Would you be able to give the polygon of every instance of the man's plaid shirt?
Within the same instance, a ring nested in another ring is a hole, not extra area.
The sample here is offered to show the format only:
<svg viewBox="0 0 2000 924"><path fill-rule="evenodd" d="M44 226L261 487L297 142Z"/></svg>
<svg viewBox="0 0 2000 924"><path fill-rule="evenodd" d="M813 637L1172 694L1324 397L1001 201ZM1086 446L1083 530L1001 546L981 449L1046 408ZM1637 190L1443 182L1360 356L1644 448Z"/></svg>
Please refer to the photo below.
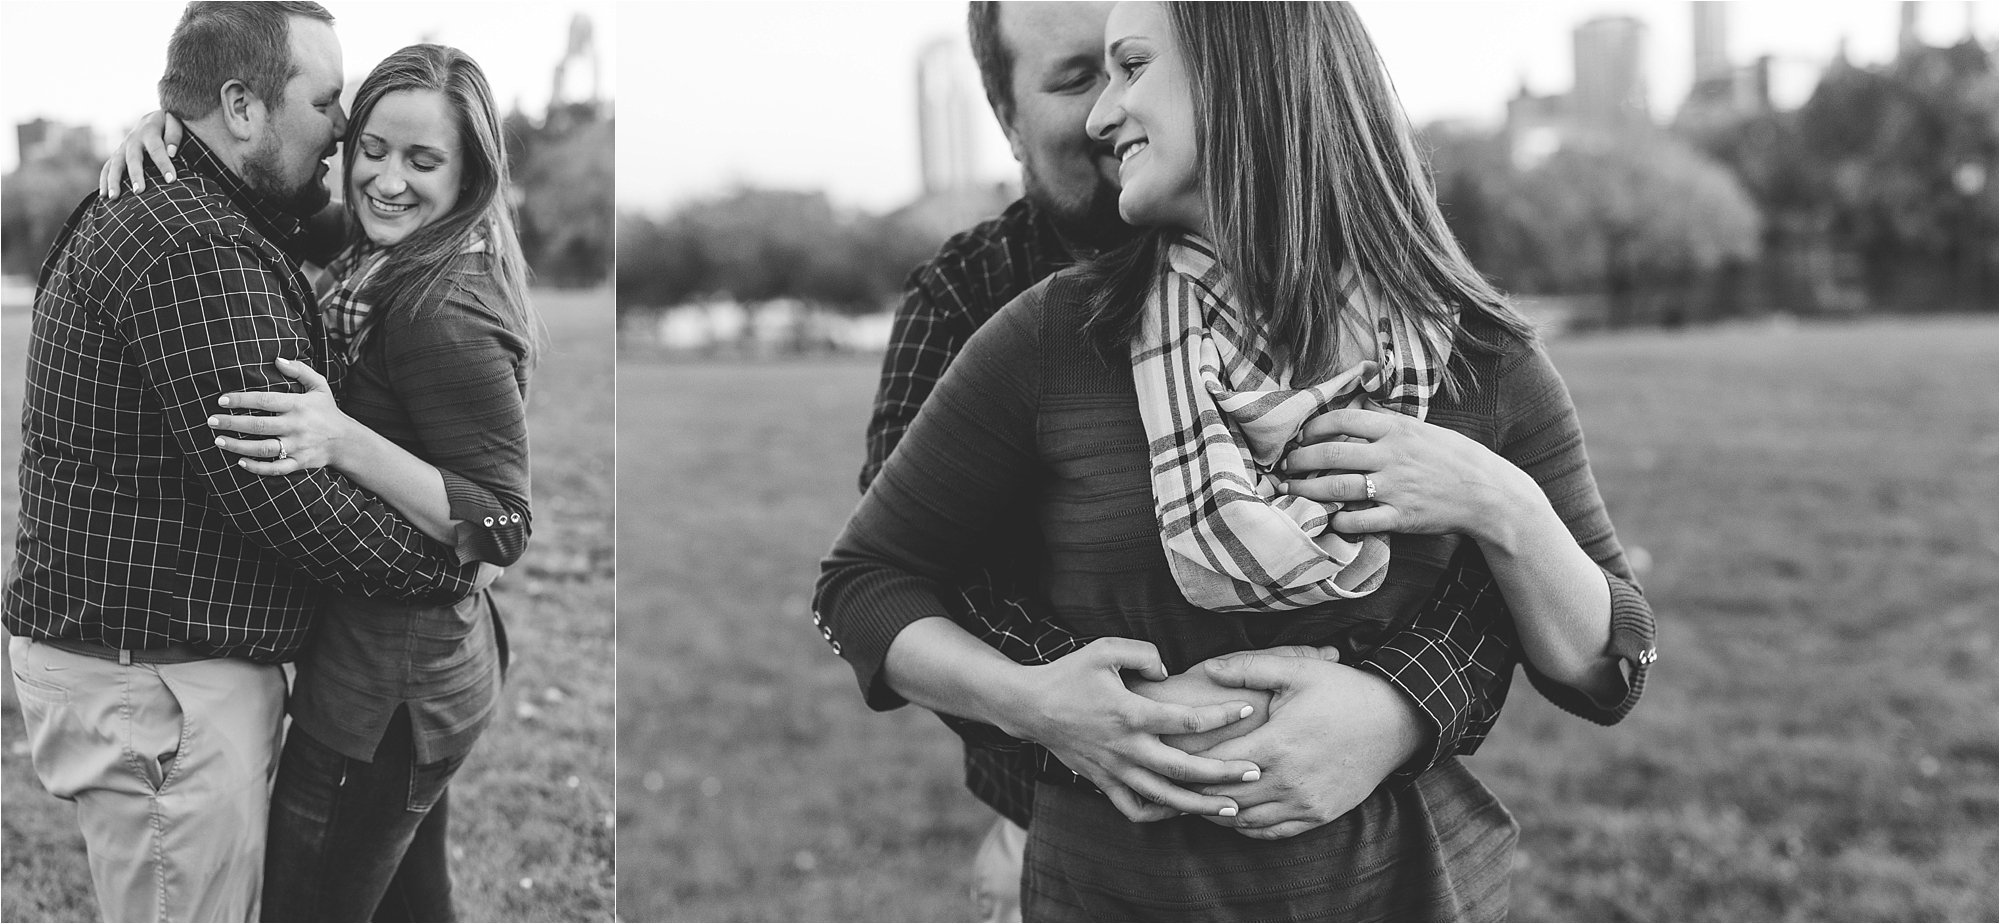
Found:
<svg viewBox="0 0 2000 924"><path fill-rule="evenodd" d="M380 501L327 470L265 479L239 467L206 423L224 392L301 389L272 364L281 355L335 374L315 302L290 253L302 223L244 185L196 138L181 144L177 183L157 183L108 203L88 199L67 222L39 277L29 349L19 476L22 500L16 557L4 599L4 625L13 634L141 650L185 642L208 654L273 662L291 659L304 643L320 589L448 603L469 593L476 566L461 568L450 550L425 538Z"/></svg>
<svg viewBox="0 0 2000 924"><path fill-rule="evenodd" d="M896 317L867 436L867 457L859 481L864 493L949 365L976 330L1011 300L1046 277L1077 262L1074 252L1039 209L1023 198L1000 215L952 238L932 261L912 272ZM1479 557L1462 553L1437 594L1416 618L1355 665L1388 679L1418 703L1432 733L1429 746L1394 776L1405 783L1447 756L1474 753L1496 720L1511 683L1517 647L1503 599ZM992 560L982 574L968 575L949 604L954 621L1020 663L1048 663L1094 640L1073 635L1043 616L1032 590L1033 524L1025 523L994 543ZM1040 747L1013 739L991 726L941 715L965 740L967 788L997 811L1024 826L1028 823L1035 777L1078 779ZM869 701L879 709L901 704L891 690L870 691Z"/></svg>

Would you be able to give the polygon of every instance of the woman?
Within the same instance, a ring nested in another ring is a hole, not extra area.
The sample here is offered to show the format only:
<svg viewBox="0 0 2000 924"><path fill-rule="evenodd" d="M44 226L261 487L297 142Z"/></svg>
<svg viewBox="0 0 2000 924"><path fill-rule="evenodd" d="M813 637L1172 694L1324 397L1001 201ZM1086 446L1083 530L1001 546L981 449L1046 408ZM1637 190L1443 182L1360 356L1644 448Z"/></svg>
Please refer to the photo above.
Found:
<svg viewBox="0 0 2000 924"><path fill-rule="evenodd" d="M1104 792L1046 782L1038 787L1023 880L1024 913L1032 919L1504 918L1515 825L1503 806L1455 759L1443 760L1408 787L1382 786L1336 819L1299 811L1283 794L1284 764L1249 761L1230 725L1259 707L1219 689L1153 693L1193 708L1143 710L1118 697L1121 668L1153 681L1198 664L1173 683L1258 686L1244 661L1216 656L1276 645L1331 645L1356 658L1416 612L1467 538L1505 592L1536 683L1558 698L1627 710L1643 681L1652 623L1594 488L1568 396L1529 329L1467 263L1446 229L1372 44L1345 4L1121 3L1106 26L1108 86L1091 114L1089 131L1121 157L1121 215L1150 232L1085 269L1059 274L1010 305L967 344L824 562L815 608L866 686L882 683L911 701L1043 742ZM1014 665L946 620L936 588L973 559L1011 505L1033 504L1047 551L1041 570L1054 617L1076 634L1114 637L1044 668ZM1198 792L1154 786L1116 766L1135 730L1165 721L1208 734L1204 754L1154 757ZM1314 701L1301 690L1338 683L1345 665L1297 657L1272 711Z"/></svg>
<svg viewBox="0 0 2000 924"><path fill-rule="evenodd" d="M479 65L456 48L414 44L384 59L359 86L344 146L346 248L329 265L331 287L320 299L330 338L348 368L338 407L324 377L300 364L280 361L280 368L309 387L307 394L239 393L220 397L226 411L211 420L220 446L243 455L243 467L276 478L310 467L331 466L383 498L426 534L456 549L461 562L506 566L522 555L531 528L525 394L535 356L538 326L526 294L525 266L506 200L508 170L499 114ZM421 606L331 594L322 608L289 701L292 721L273 794L263 896L263 920L453 920L446 844L448 784L495 712L505 659L505 638L491 594L483 588L454 606ZM129 153L165 139L144 131L126 144Z"/></svg>

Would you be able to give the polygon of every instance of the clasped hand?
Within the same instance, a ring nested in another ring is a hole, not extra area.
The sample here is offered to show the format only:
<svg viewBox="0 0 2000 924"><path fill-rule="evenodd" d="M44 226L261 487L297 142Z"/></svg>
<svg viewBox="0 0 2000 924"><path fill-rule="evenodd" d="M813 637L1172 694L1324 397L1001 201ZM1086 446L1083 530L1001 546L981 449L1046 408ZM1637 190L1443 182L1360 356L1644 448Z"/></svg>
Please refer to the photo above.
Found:
<svg viewBox="0 0 2000 924"><path fill-rule="evenodd" d="M1045 745L1060 761L1098 786L1126 818L1136 822L1157 821L1183 814L1234 815L1237 805L1227 797L1205 795L1184 787L1254 779L1260 771L1254 762L1195 757L1160 740L1164 735L1205 733L1241 720L1257 710L1239 693L1226 701L1197 704L1154 701L1127 690L1122 671L1133 671L1148 681L1163 682L1169 677L1154 645L1126 638L1102 638L1049 664L1025 668L1001 726L1006 733Z"/></svg>
<svg viewBox="0 0 2000 924"><path fill-rule="evenodd" d="M306 386L305 393L267 392L233 392L220 397L217 404L228 411L208 418L207 424L217 432L216 446L243 457L238 464L256 475L275 476L324 467L339 467L339 450L356 423L339 409L326 379L303 362L281 358L274 361L279 371ZM230 432L269 438L251 440L219 434ZM236 413L247 410L270 411L270 417Z"/></svg>
<svg viewBox="0 0 2000 924"><path fill-rule="evenodd" d="M1353 726L1323 700L1367 696L1350 684L1308 689L1319 675L1298 675L1282 666L1299 662L1337 667L1337 649L1290 646L1240 653L1170 677L1151 643L1107 637L1051 664L1029 668L1023 720L1004 730L1048 747L1065 765L1095 782L1129 821L1152 822L1191 813L1228 825L1242 812L1256 812L1244 832L1254 837L1284 837L1318 826L1361 800L1409 751L1375 742L1355 742L1337 732ZM1325 758L1336 774L1367 763L1361 754L1390 760L1378 774L1330 787L1323 773L1309 775L1298 770L1319 758L1285 741L1298 734L1354 752ZM1396 718L1392 712L1373 725L1363 722L1358 734L1374 733L1384 741L1394 736L1376 729ZM1285 778L1271 783L1266 757L1286 764ZM1316 734L1306 727L1316 724L1334 727L1335 734ZM1303 703L1280 712L1277 705L1287 700ZM1274 733L1263 733L1279 718L1285 723Z"/></svg>
<svg viewBox="0 0 2000 924"><path fill-rule="evenodd" d="M1282 470L1301 475L1285 485L1286 492L1324 502L1338 501L1356 504L1335 514L1330 525L1341 534L1398 533L1430 535L1461 533L1478 540L1490 539L1516 519L1523 505L1540 496L1540 489L1525 473L1501 456L1462 434L1403 415L1355 408L1330 410L1310 420L1302 430L1301 444L1282 460ZM1374 484L1373 505L1359 503L1370 500L1368 485Z"/></svg>
<svg viewBox="0 0 2000 924"><path fill-rule="evenodd" d="M1210 659L1186 674L1201 674L1221 692L1233 689L1270 691L1269 715L1260 728L1210 746L1198 757L1229 761L1254 761L1263 771L1258 778L1202 787L1203 794L1228 798L1240 807L1235 817L1209 819L1251 837L1270 840L1294 836L1337 819L1366 799L1393 771L1414 756L1426 737L1416 703L1386 680L1374 674L1323 658L1289 656L1260 650Z"/></svg>

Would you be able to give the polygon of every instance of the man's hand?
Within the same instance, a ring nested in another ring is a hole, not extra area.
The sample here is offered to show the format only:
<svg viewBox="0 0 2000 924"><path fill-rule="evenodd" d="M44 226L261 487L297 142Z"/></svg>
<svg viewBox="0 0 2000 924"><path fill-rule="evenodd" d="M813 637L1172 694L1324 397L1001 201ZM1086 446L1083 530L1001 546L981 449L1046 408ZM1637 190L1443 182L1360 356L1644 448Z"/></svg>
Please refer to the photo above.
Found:
<svg viewBox="0 0 2000 924"><path fill-rule="evenodd" d="M1013 704L998 724L1007 733L1043 744L1065 764L1100 787L1124 816L1135 822L1157 821L1183 814L1227 817L1239 811L1232 796L1195 792L1178 784L1241 783L1260 774L1257 764L1241 759L1192 756L1163 742L1160 736L1200 734L1235 723L1257 711L1242 697L1199 705L1159 703L1127 690L1121 671L1131 670L1152 681L1167 680L1165 669L1153 644L1125 638L1102 638L1050 664L1025 668Z"/></svg>
<svg viewBox="0 0 2000 924"><path fill-rule="evenodd" d="M1264 690L1225 687L1217 683L1199 665L1161 681L1128 678L1127 687L1136 693L1158 702L1198 706L1241 699L1249 702L1254 710L1248 717L1206 732L1162 736L1163 743L1191 754L1199 754L1221 743L1250 733L1267 721L1272 695ZM1330 646L1317 648L1300 645L1292 645L1235 653L1239 655L1258 655L1274 657L1307 657L1336 662L1340 659L1338 649Z"/></svg>
<svg viewBox="0 0 2000 924"><path fill-rule="evenodd" d="M1418 707L1389 682L1369 672L1317 659L1242 653L1209 660L1198 667L1222 687L1269 690L1273 695L1266 724L1245 736L1222 742L1199 756L1223 760L1252 761L1263 770L1259 780L1204 786L1203 793L1233 799L1240 808L1235 818L1210 819L1251 837L1270 840L1294 836L1332 821L1362 802L1387 776L1416 753L1424 738Z"/></svg>

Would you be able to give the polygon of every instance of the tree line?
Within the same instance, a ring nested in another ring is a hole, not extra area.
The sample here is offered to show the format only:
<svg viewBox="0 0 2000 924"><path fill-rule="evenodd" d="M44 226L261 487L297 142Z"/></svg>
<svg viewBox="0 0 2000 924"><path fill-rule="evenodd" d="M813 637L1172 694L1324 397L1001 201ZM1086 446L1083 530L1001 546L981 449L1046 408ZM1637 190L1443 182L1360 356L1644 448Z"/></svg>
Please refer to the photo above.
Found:
<svg viewBox="0 0 2000 924"><path fill-rule="evenodd" d="M1996 285L1996 98L1993 54L1968 41L1952 48L1908 48L1893 66L1870 70L1834 63L1804 106L1791 112L1759 107L1671 127L1577 139L1526 169L1515 163L1505 131L1433 126L1420 134L1449 223L1479 269L1511 293L1596 296L1607 324L1676 323L1768 310L1804 313L1994 309ZM936 252L945 235L909 220L838 210L820 193L740 188L657 216L631 213L618 218L620 311L647 310L715 297L751 303L785 296L848 313L880 310L892 304L908 272Z"/></svg>

